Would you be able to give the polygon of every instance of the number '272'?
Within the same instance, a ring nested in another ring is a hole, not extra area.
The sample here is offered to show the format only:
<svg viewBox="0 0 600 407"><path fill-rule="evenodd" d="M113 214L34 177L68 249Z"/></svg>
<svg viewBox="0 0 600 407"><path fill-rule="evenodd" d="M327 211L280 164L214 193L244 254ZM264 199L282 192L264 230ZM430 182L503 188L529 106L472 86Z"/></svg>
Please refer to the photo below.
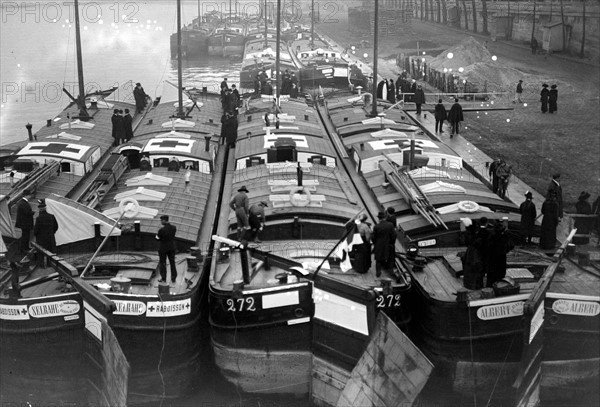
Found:
<svg viewBox="0 0 600 407"><path fill-rule="evenodd" d="M377 297L377 308L398 307L401 305L400 298L401 300L401 295L399 294L390 294L386 295L381 295Z"/></svg>
<svg viewBox="0 0 600 407"><path fill-rule="evenodd" d="M230 299L226 299L227 311L230 312L252 311L256 311L254 297L246 297L248 298Z"/></svg>

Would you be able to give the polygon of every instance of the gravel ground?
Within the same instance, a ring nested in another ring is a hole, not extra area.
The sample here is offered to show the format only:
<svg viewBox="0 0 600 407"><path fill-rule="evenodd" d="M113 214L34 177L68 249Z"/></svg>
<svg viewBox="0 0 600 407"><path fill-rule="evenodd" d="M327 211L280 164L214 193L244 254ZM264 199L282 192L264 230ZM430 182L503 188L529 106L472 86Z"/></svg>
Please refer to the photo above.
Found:
<svg viewBox="0 0 600 407"><path fill-rule="evenodd" d="M553 172L560 172L563 186L566 211L574 211L574 206L581 191L586 190L592 194L591 203L600 193L600 122L598 113L600 109L600 71L598 67L589 65L573 59L568 60L551 55L532 55L528 48L505 42L494 42L476 34L474 38L481 42L488 40L487 47L491 54L497 56L501 68L512 68L523 72L524 87L523 104L515 104L512 111L466 112L465 123L466 130L460 133L490 156L502 158L513 165L514 173L538 191L544 193ZM424 48L421 44L432 50L454 46L473 34L440 25L413 20L400 37L392 38L380 38L378 50L379 54L380 75L396 79L399 70L395 65L395 57L399 52L418 54L414 47L418 40L421 53ZM368 40L370 45L356 50L358 55L366 53L373 56L372 41L369 35L349 28L344 20L336 24L321 24L316 29L326 34L343 46L358 45L360 40ZM557 114L541 114L539 96L542 82L557 84L559 93ZM507 83L503 90L513 93L517 83Z"/></svg>

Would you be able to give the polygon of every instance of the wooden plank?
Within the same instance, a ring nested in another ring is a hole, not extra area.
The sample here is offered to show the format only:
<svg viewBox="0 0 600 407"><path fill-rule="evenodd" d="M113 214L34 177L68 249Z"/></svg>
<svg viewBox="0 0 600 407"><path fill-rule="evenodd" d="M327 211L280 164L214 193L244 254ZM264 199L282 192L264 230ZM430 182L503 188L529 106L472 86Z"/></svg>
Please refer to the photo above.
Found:
<svg viewBox="0 0 600 407"><path fill-rule="evenodd" d="M425 385L433 369L433 365L389 318L384 313L380 313L373 333L365 351L353 371L337 402L338 407L347 406L376 407L395 407L399 405L411 406Z"/></svg>

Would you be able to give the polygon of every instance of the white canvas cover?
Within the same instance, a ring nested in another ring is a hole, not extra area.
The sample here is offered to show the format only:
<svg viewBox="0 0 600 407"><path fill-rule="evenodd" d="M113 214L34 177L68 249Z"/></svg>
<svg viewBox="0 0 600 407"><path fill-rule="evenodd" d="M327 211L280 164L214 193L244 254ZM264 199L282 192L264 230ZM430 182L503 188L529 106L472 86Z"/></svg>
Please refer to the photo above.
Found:
<svg viewBox="0 0 600 407"><path fill-rule="evenodd" d="M55 216L58 224L59 228L55 235L57 246L79 241L89 239L94 237L94 224L99 222L102 236L107 236L115 221L96 211L70 199L52 194L45 200L47 207L47 211ZM111 236L121 236L121 229L116 228L112 231Z"/></svg>

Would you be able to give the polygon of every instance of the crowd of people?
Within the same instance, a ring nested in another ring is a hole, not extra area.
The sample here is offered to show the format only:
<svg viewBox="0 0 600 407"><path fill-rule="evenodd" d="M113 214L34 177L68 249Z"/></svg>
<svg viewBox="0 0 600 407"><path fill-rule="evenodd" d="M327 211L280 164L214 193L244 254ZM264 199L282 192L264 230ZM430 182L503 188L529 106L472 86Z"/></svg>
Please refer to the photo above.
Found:
<svg viewBox="0 0 600 407"><path fill-rule="evenodd" d="M280 95L289 95L290 98L298 98L299 92L299 86L298 79L295 72L291 72L287 68L282 75L281 80L281 90ZM274 90L271 79L266 72L265 69L262 69L254 76L253 81L254 91L255 95L273 95Z"/></svg>

